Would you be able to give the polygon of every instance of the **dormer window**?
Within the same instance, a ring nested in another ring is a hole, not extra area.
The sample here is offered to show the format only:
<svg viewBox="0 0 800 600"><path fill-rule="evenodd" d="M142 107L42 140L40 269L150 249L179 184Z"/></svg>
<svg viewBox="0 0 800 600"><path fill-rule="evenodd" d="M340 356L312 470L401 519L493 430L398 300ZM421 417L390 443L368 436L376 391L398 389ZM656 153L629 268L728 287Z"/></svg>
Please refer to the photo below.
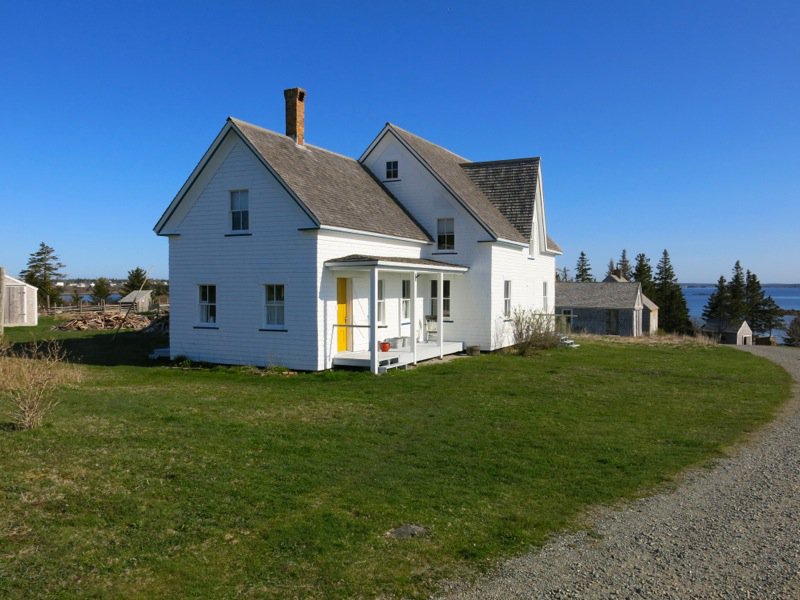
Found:
<svg viewBox="0 0 800 600"><path fill-rule="evenodd" d="M437 221L437 250L454 250L454 218L439 218Z"/></svg>
<svg viewBox="0 0 800 600"><path fill-rule="evenodd" d="M249 230L249 201L248 190L235 190L230 192L230 208L231 230L235 232L244 232Z"/></svg>
<svg viewBox="0 0 800 600"><path fill-rule="evenodd" d="M398 165L398 161L386 161L386 179L389 180L394 179L398 179L399 175Z"/></svg>

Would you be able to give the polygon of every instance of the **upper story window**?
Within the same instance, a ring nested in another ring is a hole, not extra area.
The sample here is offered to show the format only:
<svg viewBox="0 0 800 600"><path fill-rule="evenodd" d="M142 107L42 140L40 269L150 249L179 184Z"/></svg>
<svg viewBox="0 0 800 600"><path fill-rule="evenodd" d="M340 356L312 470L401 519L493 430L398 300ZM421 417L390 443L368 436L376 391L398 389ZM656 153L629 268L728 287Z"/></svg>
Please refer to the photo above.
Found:
<svg viewBox="0 0 800 600"><path fill-rule="evenodd" d="M199 285L199 323L212 324L216 323L216 285Z"/></svg>
<svg viewBox="0 0 800 600"><path fill-rule="evenodd" d="M284 326L285 322L285 292L283 284L267 284L265 287L265 322L268 327Z"/></svg>
<svg viewBox="0 0 800 600"><path fill-rule="evenodd" d="M504 296L503 315L506 319L511 317L511 280L504 280Z"/></svg>
<svg viewBox="0 0 800 600"><path fill-rule="evenodd" d="M437 249L442 250L454 250L454 218L439 218L437 221Z"/></svg>
<svg viewBox="0 0 800 600"><path fill-rule="evenodd" d="M386 161L386 180L393 179L397 179L399 176L398 161Z"/></svg>
<svg viewBox="0 0 800 600"><path fill-rule="evenodd" d="M232 231L249 231L249 197L248 190L235 190L230 192L230 204L231 226Z"/></svg>

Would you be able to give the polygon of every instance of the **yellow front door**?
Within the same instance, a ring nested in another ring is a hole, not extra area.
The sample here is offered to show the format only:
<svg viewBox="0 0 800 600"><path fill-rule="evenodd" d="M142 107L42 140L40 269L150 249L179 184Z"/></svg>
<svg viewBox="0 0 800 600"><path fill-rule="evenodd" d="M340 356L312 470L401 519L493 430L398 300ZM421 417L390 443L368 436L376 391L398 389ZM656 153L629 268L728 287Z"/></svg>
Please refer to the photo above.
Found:
<svg viewBox="0 0 800 600"><path fill-rule="evenodd" d="M347 282L347 278L337 278L337 351L340 352L348 350L348 328L346 327L348 320L348 313Z"/></svg>

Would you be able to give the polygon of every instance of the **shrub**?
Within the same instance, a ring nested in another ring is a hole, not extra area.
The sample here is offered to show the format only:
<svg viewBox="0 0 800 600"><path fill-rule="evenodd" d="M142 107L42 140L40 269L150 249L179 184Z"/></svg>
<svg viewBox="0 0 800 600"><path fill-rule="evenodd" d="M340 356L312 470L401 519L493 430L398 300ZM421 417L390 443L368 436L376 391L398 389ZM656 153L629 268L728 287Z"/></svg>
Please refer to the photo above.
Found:
<svg viewBox="0 0 800 600"><path fill-rule="evenodd" d="M800 345L800 317L795 317L786 328L786 337L785 342L787 345L791 345L796 346Z"/></svg>
<svg viewBox="0 0 800 600"><path fill-rule="evenodd" d="M535 349L543 349L556 347L559 343L560 337L556 330L553 315L539 313L531 309L517 307L512 310L511 319L512 331L517 352L521 355L525 355Z"/></svg>
<svg viewBox="0 0 800 600"><path fill-rule="evenodd" d="M80 371L66 361L66 354L58 342L51 341L30 344L12 352L9 345L0 346L0 400L10 407L12 421L17 429L31 429L41 425L45 416L57 405L60 399L56 393L59 387L80 381Z"/></svg>

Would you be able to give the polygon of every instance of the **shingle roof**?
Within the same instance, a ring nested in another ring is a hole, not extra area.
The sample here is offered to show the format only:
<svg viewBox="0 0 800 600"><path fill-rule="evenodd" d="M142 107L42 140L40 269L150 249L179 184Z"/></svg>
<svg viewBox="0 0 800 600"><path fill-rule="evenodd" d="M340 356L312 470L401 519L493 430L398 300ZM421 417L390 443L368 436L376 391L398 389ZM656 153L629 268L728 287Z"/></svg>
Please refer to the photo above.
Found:
<svg viewBox="0 0 800 600"><path fill-rule="evenodd" d="M268 164L318 222L323 225L371 232L429 242L432 238L401 206L358 161L311 145L298 146L291 138L233 118L228 119L264 162Z"/></svg>
<svg viewBox="0 0 800 600"><path fill-rule="evenodd" d="M556 282L555 291L555 306L562 307L620 309L632 309L636 307L636 301L640 287L638 282L619 283L591 282Z"/></svg>
<svg viewBox="0 0 800 600"><path fill-rule="evenodd" d="M463 163L470 164L467 160L443 148L392 124L388 124L389 128L441 179L490 232L495 237L524 243L528 243L529 237L520 232L485 194L462 167Z"/></svg>
<svg viewBox="0 0 800 600"><path fill-rule="evenodd" d="M146 299L150 297L152 293L152 290L136 290L129 293L125 296L119 299L118 303L122 304L125 303L134 303L141 298L145 298Z"/></svg>

